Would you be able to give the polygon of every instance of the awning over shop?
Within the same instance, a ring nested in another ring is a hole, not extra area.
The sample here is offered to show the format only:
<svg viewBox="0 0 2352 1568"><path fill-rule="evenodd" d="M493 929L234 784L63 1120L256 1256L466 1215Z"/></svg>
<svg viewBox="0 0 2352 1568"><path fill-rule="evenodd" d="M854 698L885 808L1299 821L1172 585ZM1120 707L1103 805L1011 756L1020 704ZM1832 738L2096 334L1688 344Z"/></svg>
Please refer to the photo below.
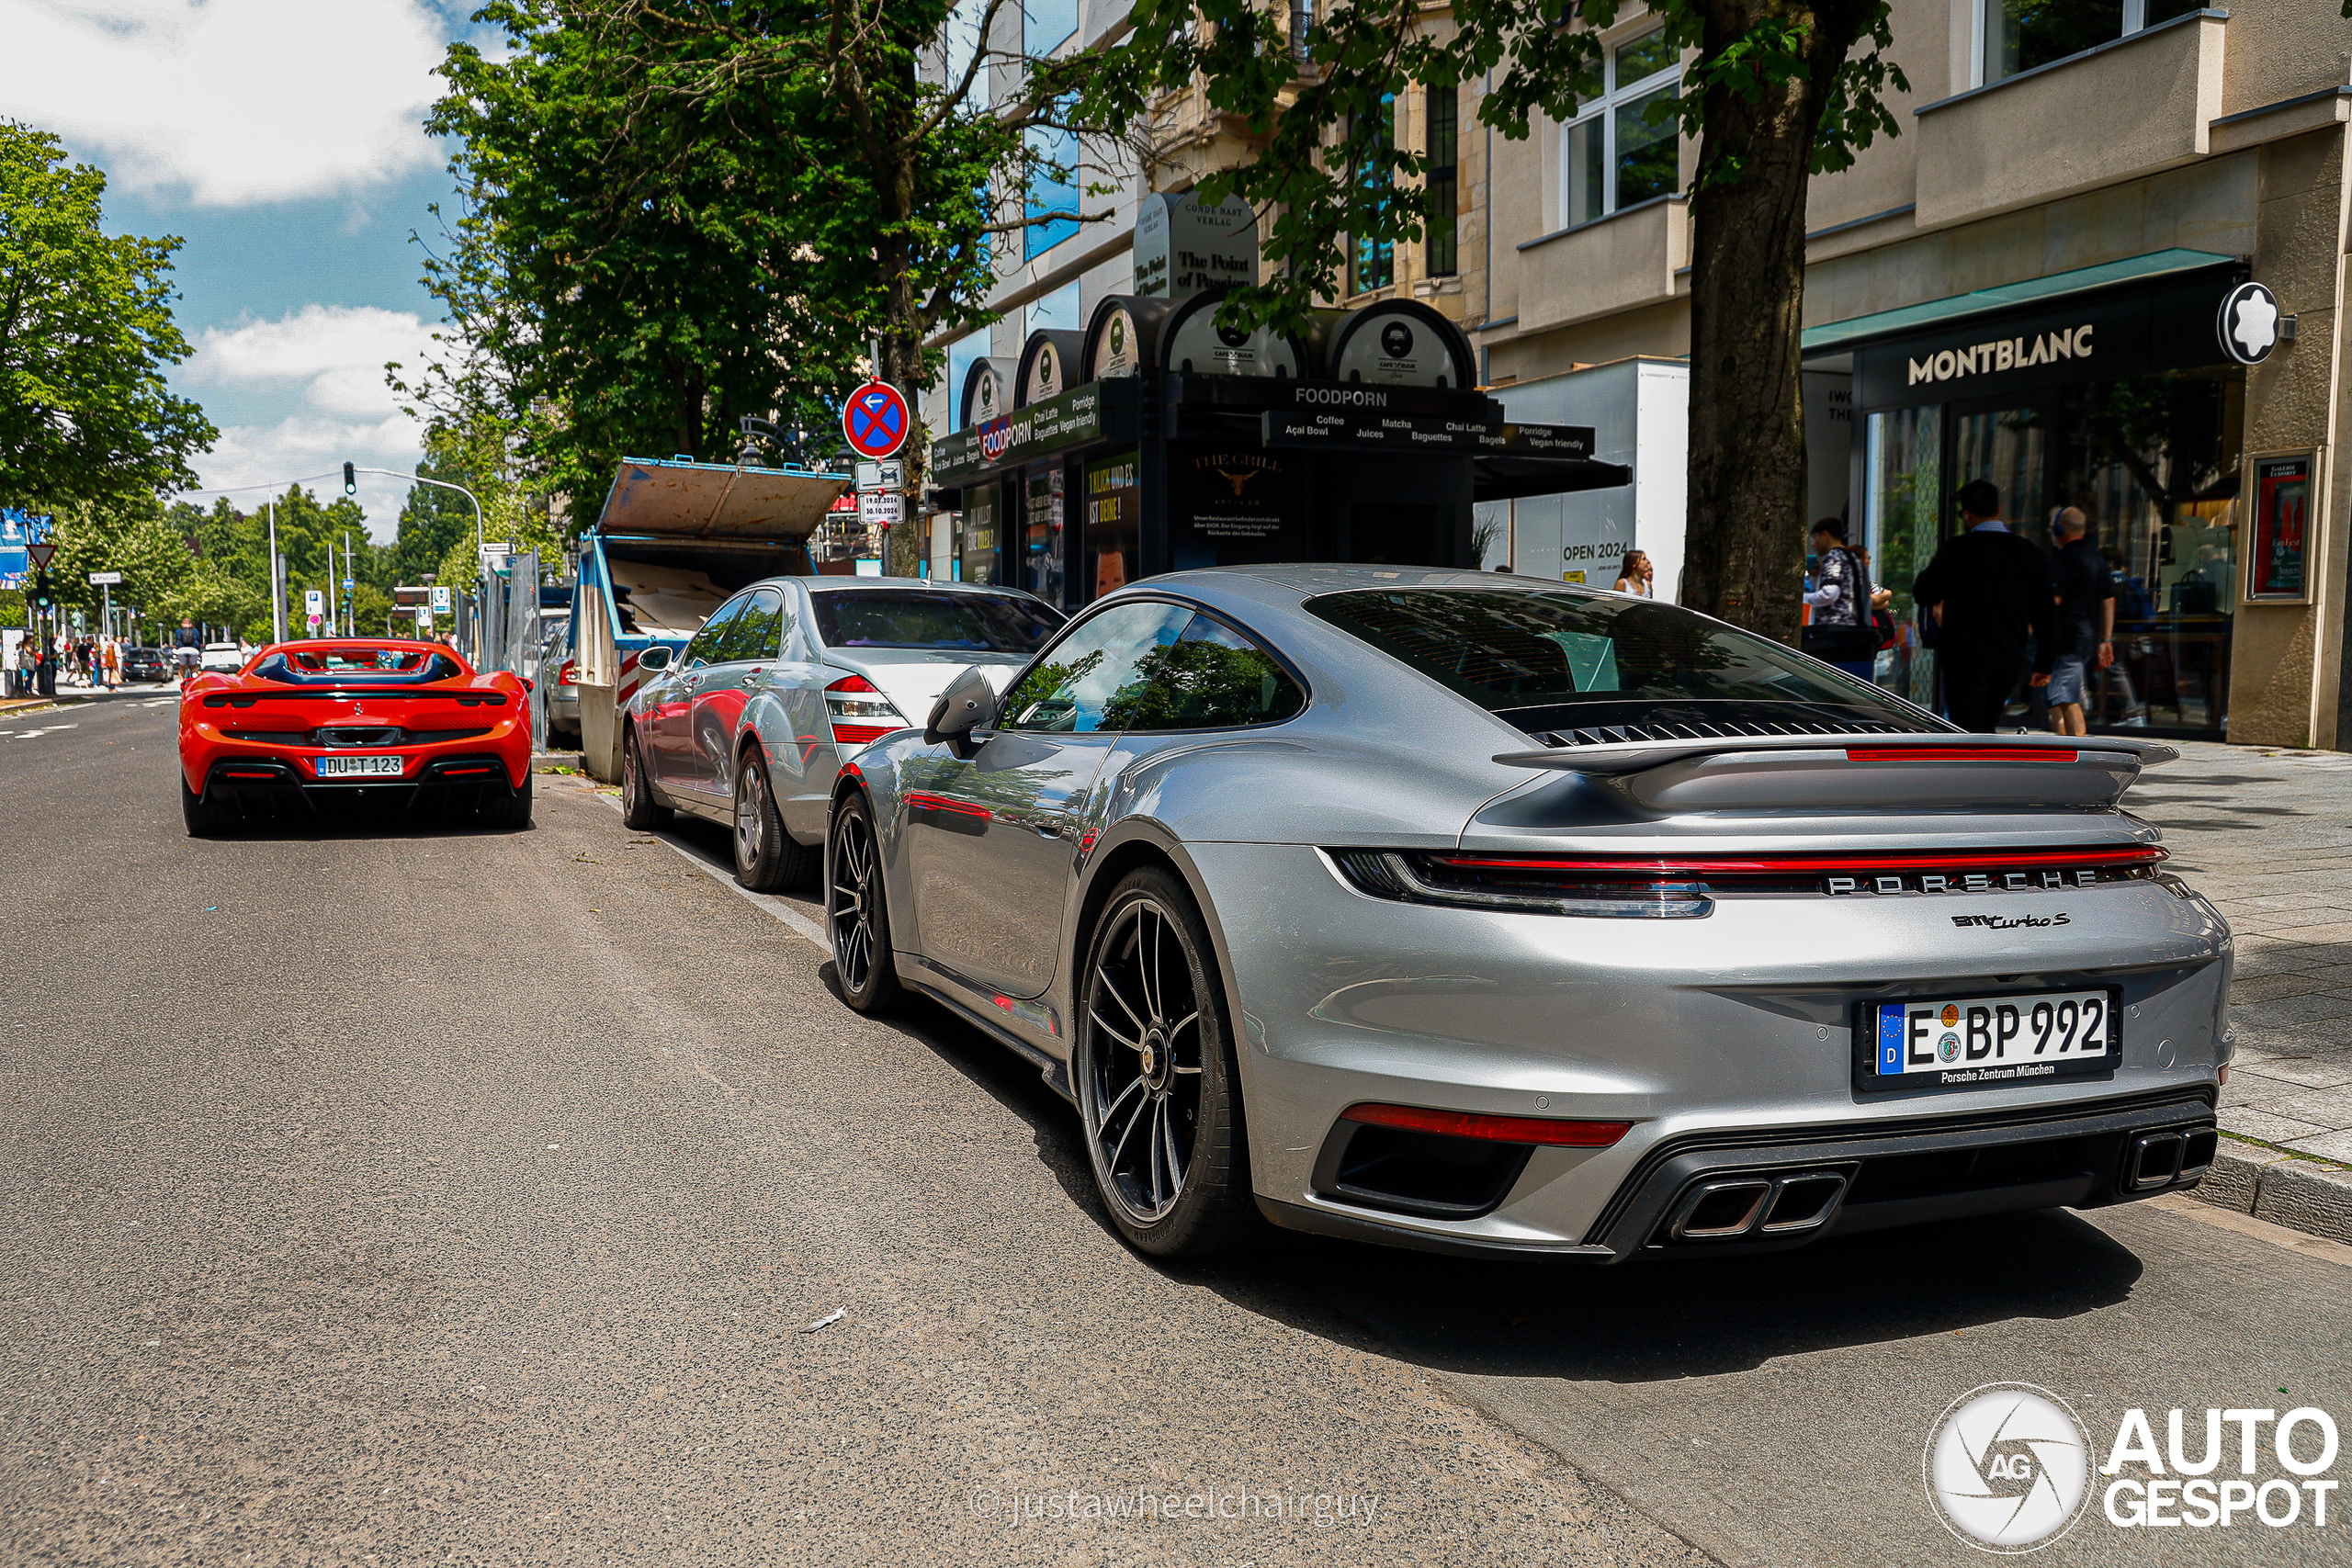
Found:
<svg viewBox="0 0 2352 1568"><path fill-rule="evenodd" d="M1479 457L1473 461L1473 500L1479 502L1621 487L1632 483L1631 467L1590 459L1567 459L1535 457Z"/></svg>
<svg viewBox="0 0 2352 1568"><path fill-rule="evenodd" d="M827 515L836 498L852 488L850 477L755 467L623 458L598 520L597 530L605 535L704 540L805 538Z"/></svg>
<svg viewBox="0 0 2352 1568"><path fill-rule="evenodd" d="M1870 341L1918 334L1958 324L1970 318L2054 302L2061 297L2131 284L2145 284L2211 269L2238 265L2238 257L2188 249L2174 248L1815 326L1805 330L1801 343L1806 357L1838 353Z"/></svg>

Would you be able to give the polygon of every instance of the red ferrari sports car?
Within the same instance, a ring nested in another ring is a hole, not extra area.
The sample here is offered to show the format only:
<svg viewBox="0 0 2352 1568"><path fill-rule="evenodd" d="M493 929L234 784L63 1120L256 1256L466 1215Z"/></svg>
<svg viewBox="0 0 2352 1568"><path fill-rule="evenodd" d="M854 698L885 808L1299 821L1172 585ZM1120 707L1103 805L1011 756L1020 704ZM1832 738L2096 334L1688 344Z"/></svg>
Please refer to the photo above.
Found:
<svg viewBox="0 0 2352 1568"><path fill-rule="evenodd" d="M487 826L525 827L530 822L532 733L526 681L507 671L478 672L444 644L393 638L294 640L266 647L235 674L203 674L185 686L179 706L182 802L187 832L198 837L230 829L252 809L338 798L413 807L424 803L476 812Z"/></svg>

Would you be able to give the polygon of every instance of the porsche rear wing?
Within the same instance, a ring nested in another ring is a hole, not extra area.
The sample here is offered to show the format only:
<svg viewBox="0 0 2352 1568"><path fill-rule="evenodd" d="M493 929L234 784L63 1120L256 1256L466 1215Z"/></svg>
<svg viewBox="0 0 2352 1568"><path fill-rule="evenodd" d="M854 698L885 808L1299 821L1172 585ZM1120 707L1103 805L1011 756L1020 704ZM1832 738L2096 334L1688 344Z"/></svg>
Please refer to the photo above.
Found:
<svg viewBox="0 0 2352 1568"><path fill-rule="evenodd" d="M1492 760L1507 766L1589 774L1654 810L1706 810L2113 805L2144 768L2176 760L2179 751L2161 742L2101 736L2082 738L1951 734L1886 735L1764 736L1613 743L1498 753Z"/></svg>

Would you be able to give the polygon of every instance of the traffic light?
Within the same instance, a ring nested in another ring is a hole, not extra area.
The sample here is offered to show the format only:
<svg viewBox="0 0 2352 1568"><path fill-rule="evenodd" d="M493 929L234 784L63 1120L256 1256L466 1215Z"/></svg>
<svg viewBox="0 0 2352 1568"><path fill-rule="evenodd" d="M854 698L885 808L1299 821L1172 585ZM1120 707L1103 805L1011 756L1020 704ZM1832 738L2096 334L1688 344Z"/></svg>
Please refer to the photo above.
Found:
<svg viewBox="0 0 2352 1568"><path fill-rule="evenodd" d="M55 601L50 591L46 571L37 573L33 604L38 611L46 612L55 608Z"/></svg>
<svg viewBox="0 0 2352 1568"><path fill-rule="evenodd" d="M356 495L356 465L347 461L343 464L344 486L346 495Z"/></svg>

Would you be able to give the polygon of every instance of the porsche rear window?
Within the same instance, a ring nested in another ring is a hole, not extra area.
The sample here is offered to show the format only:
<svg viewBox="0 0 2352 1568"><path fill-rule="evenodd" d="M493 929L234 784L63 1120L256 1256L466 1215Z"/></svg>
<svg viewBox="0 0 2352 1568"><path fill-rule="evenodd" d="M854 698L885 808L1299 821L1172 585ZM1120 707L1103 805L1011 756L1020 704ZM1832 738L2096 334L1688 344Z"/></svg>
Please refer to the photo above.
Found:
<svg viewBox="0 0 2352 1568"><path fill-rule="evenodd" d="M360 679L371 684L423 684L461 677L463 669L447 654L422 649L395 647L377 649L298 649L273 653L256 665L251 673L256 678L287 684L343 684Z"/></svg>
<svg viewBox="0 0 2352 1568"><path fill-rule="evenodd" d="M1871 716L1910 727L1919 716L1781 644L1724 626L1673 604L1562 591L1432 588L1348 592L1314 597L1304 605L1311 613L1498 715L1580 705L1698 701L1804 705L1875 712Z"/></svg>

